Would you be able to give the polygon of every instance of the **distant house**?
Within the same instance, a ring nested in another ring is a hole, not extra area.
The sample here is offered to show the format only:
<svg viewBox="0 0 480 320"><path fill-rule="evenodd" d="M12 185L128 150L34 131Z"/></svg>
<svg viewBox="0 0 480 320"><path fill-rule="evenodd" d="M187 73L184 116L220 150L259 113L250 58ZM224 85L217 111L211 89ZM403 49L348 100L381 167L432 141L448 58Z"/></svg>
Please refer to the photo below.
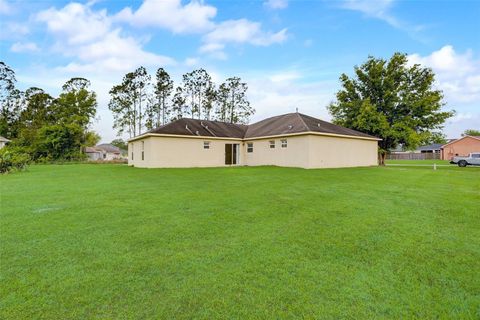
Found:
<svg viewBox="0 0 480 320"><path fill-rule="evenodd" d="M379 139L364 133L336 125L299 113L291 113L265 119L250 125L235 124L222 122L182 118L131 139L128 144L128 163L133 166L150 168L165 167L207 167L241 165L253 166L270 165L309 168L323 168L369 166L377 165Z"/></svg>
<svg viewBox="0 0 480 320"><path fill-rule="evenodd" d="M87 147L85 151L89 159L93 161L102 160L108 161L112 160L116 160L123 159L122 154L122 150L119 148L110 144L101 144L94 147Z"/></svg>
<svg viewBox="0 0 480 320"><path fill-rule="evenodd" d="M441 159L446 160L450 160L456 156L466 156L470 153L476 152L480 152L480 136L468 136L468 135L458 139L454 140L446 144L441 147Z"/></svg>
<svg viewBox="0 0 480 320"><path fill-rule="evenodd" d="M418 147L416 151L420 153L431 153L440 154L442 145L444 145L441 143L434 143L436 144L431 144Z"/></svg>
<svg viewBox="0 0 480 320"><path fill-rule="evenodd" d="M9 141L10 143L10 140L5 138L2 136L0 136L0 149L4 147Z"/></svg>

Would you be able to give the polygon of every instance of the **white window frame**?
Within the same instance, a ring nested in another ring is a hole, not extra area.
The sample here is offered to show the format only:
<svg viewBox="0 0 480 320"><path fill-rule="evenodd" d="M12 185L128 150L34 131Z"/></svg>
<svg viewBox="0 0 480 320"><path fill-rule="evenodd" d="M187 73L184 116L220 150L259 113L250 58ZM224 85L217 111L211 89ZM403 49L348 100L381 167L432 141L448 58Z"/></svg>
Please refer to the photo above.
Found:
<svg viewBox="0 0 480 320"><path fill-rule="evenodd" d="M282 139L281 142L281 147L283 148L287 148L288 144L287 139Z"/></svg>
<svg viewBox="0 0 480 320"><path fill-rule="evenodd" d="M275 149L275 140L270 140L269 143L269 148L271 149Z"/></svg>
<svg viewBox="0 0 480 320"><path fill-rule="evenodd" d="M254 147L253 148L253 143L247 143L247 153L253 153Z"/></svg>
<svg viewBox="0 0 480 320"><path fill-rule="evenodd" d="M203 144L203 149L208 150L210 149L210 141L204 141Z"/></svg>

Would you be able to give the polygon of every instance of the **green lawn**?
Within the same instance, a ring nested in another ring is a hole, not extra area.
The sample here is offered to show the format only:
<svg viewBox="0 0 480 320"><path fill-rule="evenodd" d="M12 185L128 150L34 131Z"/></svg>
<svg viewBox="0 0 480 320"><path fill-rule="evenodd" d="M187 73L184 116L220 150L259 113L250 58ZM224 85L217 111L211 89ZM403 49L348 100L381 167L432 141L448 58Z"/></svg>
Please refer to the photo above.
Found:
<svg viewBox="0 0 480 320"><path fill-rule="evenodd" d="M435 171L425 167L395 167L310 170L269 167L194 169L141 169L118 165L85 165L31 166L29 171L0 177L1 204L0 229L0 319L380 319L479 319L480 313L480 168L443 167Z"/></svg>

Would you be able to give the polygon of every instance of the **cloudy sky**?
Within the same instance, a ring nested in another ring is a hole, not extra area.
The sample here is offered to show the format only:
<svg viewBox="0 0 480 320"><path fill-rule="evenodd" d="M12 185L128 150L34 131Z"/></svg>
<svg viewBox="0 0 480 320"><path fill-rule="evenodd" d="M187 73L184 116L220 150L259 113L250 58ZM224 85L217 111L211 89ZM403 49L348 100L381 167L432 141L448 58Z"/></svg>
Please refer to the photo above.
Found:
<svg viewBox="0 0 480 320"><path fill-rule="evenodd" d="M468 1L322 0L192 1L168 0L71 2L67 1L12 1L0 0L0 59L15 69L20 87L39 86L55 96L64 82L74 76L89 78L99 98L98 120L94 124L94 129L100 133L105 143L116 137L112 128L112 117L107 107L109 87L121 81L122 75L142 65L152 72L162 66L177 80L186 72L203 66L218 84L229 76L238 75L249 84L248 97L257 112L252 121L295 110L329 120L326 105L332 100L339 87L338 77L342 73L352 74L353 66L360 64L370 55L387 58L397 51L409 54L411 61L433 68L437 75L437 85L445 94L446 109L456 109L457 115L444 126L448 137L456 137L467 128L480 128L480 1Z"/></svg>

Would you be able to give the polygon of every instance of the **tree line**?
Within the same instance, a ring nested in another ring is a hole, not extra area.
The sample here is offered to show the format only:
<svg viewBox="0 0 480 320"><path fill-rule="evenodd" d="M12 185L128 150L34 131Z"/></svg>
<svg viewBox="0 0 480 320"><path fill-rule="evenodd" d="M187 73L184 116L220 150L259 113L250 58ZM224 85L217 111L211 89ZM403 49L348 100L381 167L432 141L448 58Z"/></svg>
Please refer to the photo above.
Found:
<svg viewBox="0 0 480 320"><path fill-rule="evenodd" d="M19 90L16 86L16 79L14 70L4 63L0 61L0 135L11 140L8 149L13 150L17 153L26 154L31 160L38 161L67 160L78 160L84 158L83 150L85 146L94 145L100 140L100 136L89 128L96 114L97 104L96 93L90 90L90 82L83 78L73 78L69 80L62 86L62 90L58 97L54 97L39 87L31 87L24 91Z"/></svg>
<svg viewBox="0 0 480 320"><path fill-rule="evenodd" d="M158 69L153 80L144 67L139 67L135 71L125 74L121 83L112 87L110 91L110 97L109 108L112 112L114 117L114 127L120 135L126 133L131 137L143 133L144 129L149 130L175 120L185 117L234 123L247 123L250 117L256 111L251 107L246 94L248 87L239 77L230 77L217 87L211 77L205 69L197 69L182 75L182 81L176 86L167 71L162 68Z"/></svg>

